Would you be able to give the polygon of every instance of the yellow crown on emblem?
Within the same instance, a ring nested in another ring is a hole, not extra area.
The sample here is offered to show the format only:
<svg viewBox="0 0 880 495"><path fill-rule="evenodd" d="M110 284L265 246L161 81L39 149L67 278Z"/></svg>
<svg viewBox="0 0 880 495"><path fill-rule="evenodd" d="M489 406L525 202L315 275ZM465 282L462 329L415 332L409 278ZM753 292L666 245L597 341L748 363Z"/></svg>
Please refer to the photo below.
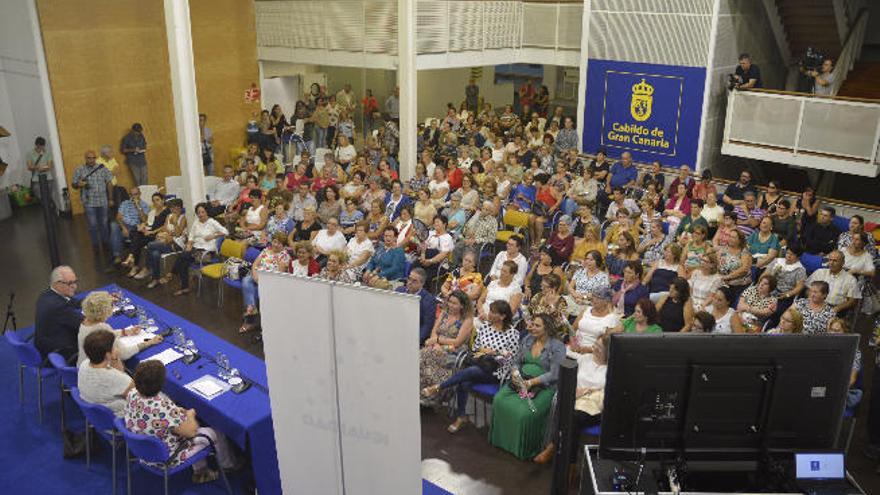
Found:
<svg viewBox="0 0 880 495"><path fill-rule="evenodd" d="M632 86L632 93L635 95L641 95L650 96L654 93L654 88L650 84L646 83L645 79L643 78L640 83L636 84Z"/></svg>

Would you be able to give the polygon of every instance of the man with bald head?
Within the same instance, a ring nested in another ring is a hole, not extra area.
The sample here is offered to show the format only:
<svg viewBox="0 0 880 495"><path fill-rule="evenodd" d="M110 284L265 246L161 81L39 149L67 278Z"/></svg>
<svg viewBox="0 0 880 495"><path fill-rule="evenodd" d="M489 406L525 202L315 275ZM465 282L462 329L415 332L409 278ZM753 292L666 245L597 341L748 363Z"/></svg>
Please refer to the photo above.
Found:
<svg viewBox="0 0 880 495"><path fill-rule="evenodd" d="M98 164L96 151L88 150L85 154L85 163L75 169L72 179L72 187L80 191L80 197L86 216L89 234L91 238L94 253L98 253L102 246L109 243L108 218L109 210L113 203L113 187L112 183L113 175L105 166Z"/></svg>
<svg viewBox="0 0 880 495"><path fill-rule="evenodd" d="M149 211L149 205L141 196L140 188L136 186L129 189L129 199L124 201L120 204L116 214L116 218L111 222L110 229L110 237L111 253L114 264L120 263L124 239L130 238L131 233L136 231L139 224L146 223L147 215Z"/></svg>
<svg viewBox="0 0 880 495"><path fill-rule="evenodd" d="M78 287L77 277L73 269L69 266L61 265L52 270L49 279L50 286L41 293L36 303L34 343L44 358L51 352L58 352L69 362L76 362L79 326L83 320L83 316L80 310L80 302L73 299Z"/></svg>

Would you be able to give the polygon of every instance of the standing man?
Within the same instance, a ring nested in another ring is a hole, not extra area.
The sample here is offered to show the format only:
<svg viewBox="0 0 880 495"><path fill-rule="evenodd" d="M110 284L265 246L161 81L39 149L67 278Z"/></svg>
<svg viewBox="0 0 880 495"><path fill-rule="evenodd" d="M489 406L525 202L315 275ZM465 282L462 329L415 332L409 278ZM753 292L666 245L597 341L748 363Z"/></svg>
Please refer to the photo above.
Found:
<svg viewBox="0 0 880 495"><path fill-rule="evenodd" d="M474 78L470 78L469 83L465 89L466 101L466 105L469 112L475 116L478 111L479 88L476 83Z"/></svg>
<svg viewBox="0 0 880 495"><path fill-rule="evenodd" d="M828 96L832 96L832 93L835 76L833 72L833 60L828 57L823 59L822 65L819 71L814 70L807 72L807 75L813 79L813 92L815 95Z"/></svg>
<svg viewBox="0 0 880 495"><path fill-rule="evenodd" d="M126 164L129 166L137 186L148 184L148 177L147 164L145 154L147 145L143 131L143 126L139 123L133 123L131 130L123 139L121 145L122 152L126 157Z"/></svg>
<svg viewBox="0 0 880 495"><path fill-rule="evenodd" d="M199 120L201 148L204 172L205 176L209 176L214 175L213 136L211 129L206 126L207 116L203 113L199 113Z"/></svg>
<svg viewBox="0 0 880 495"><path fill-rule="evenodd" d="M393 94L388 97L385 102L385 109L389 116L390 120L394 121L399 124L399 87L396 87Z"/></svg>
<svg viewBox="0 0 880 495"><path fill-rule="evenodd" d="M62 355L67 361L75 363L78 352L78 339L79 326L83 320L83 316L80 310L80 302L72 298L76 292L78 284L77 276L71 267L62 265L53 269L50 275L50 286L41 293L36 302L34 344L44 358L51 352L56 352Z"/></svg>
<svg viewBox="0 0 880 495"><path fill-rule="evenodd" d="M33 149L26 156L26 164L27 168L31 173L31 188L38 199L43 200L39 184L39 177L44 176L47 181L50 194L52 190L52 175L51 171L53 164L53 160L51 152L46 147L46 140L42 137L36 137Z"/></svg>
<svg viewBox="0 0 880 495"><path fill-rule="evenodd" d="M108 223L108 216L109 208L113 203L112 199L113 195L112 174L103 166L96 163L97 156L94 150L90 150L85 153L85 163L74 170L72 181L72 186L80 191L80 197L85 211L94 254L99 253L102 245L109 242Z"/></svg>
<svg viewBox="0 0 880 495"><path fill-rule="evenodd" d="M748 53L742 53L739 58L739 64L735 71L735 78L737 82L735 86L736 89L744 89L761 88L762 86L760 71L757 65L753 64Z"/></svg>

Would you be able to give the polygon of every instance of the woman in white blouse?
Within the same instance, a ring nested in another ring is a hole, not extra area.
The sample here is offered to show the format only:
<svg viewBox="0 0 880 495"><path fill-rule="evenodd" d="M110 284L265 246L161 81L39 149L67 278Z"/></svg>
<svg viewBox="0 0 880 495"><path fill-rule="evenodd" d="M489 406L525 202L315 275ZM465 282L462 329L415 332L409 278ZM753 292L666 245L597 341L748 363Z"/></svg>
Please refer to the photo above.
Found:
<svg viewBox="0 0 880 495"><path fill-rule="evenodd" d="M140 332L140 328L136 327L119 330L115 330L107 323L107 319L113 314L113 302L112 297L107 291L93 291L82 301L82 309L84 317L78 332L78 357L77 366L87 359L83 347L86 337L95 331L102 330L111 331L118 337L134 335ZM162 342L162 336L155 336L151 338L141 341L136 344L124 344L117 340L115 346L121 359L127 360L142 350Z"/></svg>
<svg viewBox="0 0 880 495"><path fill-rule="evenodd" d="M603 335L620 324L619 316L614 313L611 301L613 294L609 287L602 286L592 292L592 306L586 308L574 322L575 336L568 342L569 354L576 358L583 354L592 353L594 345L599 337Z"/></svg>
<svg viewBox="0 0 880 495"><path fill-rule="evenodd" d="M338 250L345 251L347 246L347 242L340 228L338 219L334 218L330 218L326 224L325 228L320 230L312 241L312 244L318 254L318 259L322 264L329 252Z"/></svg>
<svg viewBox="0 0 880 495"><path fill-rule="evenodd" d="M374 252L374 247L372 242L367 236L368 225L362 221L355 224L355 235L348 241L347 248L348 261L347 267L353 279L357 280Z"/></svg>
<svg viewBox="0 0 880 495"><path fill-rule="evenodd" d="M514 278L518 270L518 266L515 262L508 260L503 263L499 273L499 278L491 282L482 293L477 305L478 318L485 322L490 312L490 307L493 302L501 300L507 302L512 310L512 314L516 315L522 301L523 295L519 285ZM473 323L477 325L478 321Z"/></svg>
<svg viewBox="0 0 880 495"><path fill-rule="evenodd" d="M197 219L190 228L188 239L183 251L175 261L171 274L177 275L180 280L180 289L174 292L175 297L190 293L189 280L189 270L195 259L201 261L211 257L218 249L217 239L228 235L228 231L216 220L208 215L205 203L199 203L195 209Z"/></svg>
<svg viewBox="0 0 880 495"><path fill-rule="evenodd" d="M443 262L447 260L454 248L454 242L451 236L447 231L448 219L442 215L436 215L433 220L434 229L430 231L428 237L422 247L418 263L426 272L428 277L426 283L432 282L437 275L439 268Z"/></svg>

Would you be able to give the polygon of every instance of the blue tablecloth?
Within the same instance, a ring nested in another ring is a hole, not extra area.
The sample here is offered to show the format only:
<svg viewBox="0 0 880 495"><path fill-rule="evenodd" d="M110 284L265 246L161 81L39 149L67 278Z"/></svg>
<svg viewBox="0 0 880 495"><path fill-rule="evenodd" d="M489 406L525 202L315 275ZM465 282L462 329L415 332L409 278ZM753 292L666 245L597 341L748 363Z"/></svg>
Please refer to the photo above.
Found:
<svg viewBox="0 0 880 495"><path fill-rule="evenodd" d="M115 291L120 290L137 306L144 308L150 317L154 317L162 330L167 326L180 327L189 339L193 340L203 358L189 365L180 360L168 364L166 381L163 391L184 408L195 408L200 418L241 447L249 449L257 488L261 494L281 494L281 489L265 362L198 326L138 296L115 285L109 285L95 290ZM231 366L238 369L243 377L253 382L254 386L239 395L229 391L209 401L184 386L205 374L217 375L218 368L213 359L217 352L222 352L228 356ZM147 349L125 363L132 370L139 362L147 359L171 346L169 341ZM135 319L120 315L111 318L108 322L113 328L122 328L135 323Z"/></svg>

